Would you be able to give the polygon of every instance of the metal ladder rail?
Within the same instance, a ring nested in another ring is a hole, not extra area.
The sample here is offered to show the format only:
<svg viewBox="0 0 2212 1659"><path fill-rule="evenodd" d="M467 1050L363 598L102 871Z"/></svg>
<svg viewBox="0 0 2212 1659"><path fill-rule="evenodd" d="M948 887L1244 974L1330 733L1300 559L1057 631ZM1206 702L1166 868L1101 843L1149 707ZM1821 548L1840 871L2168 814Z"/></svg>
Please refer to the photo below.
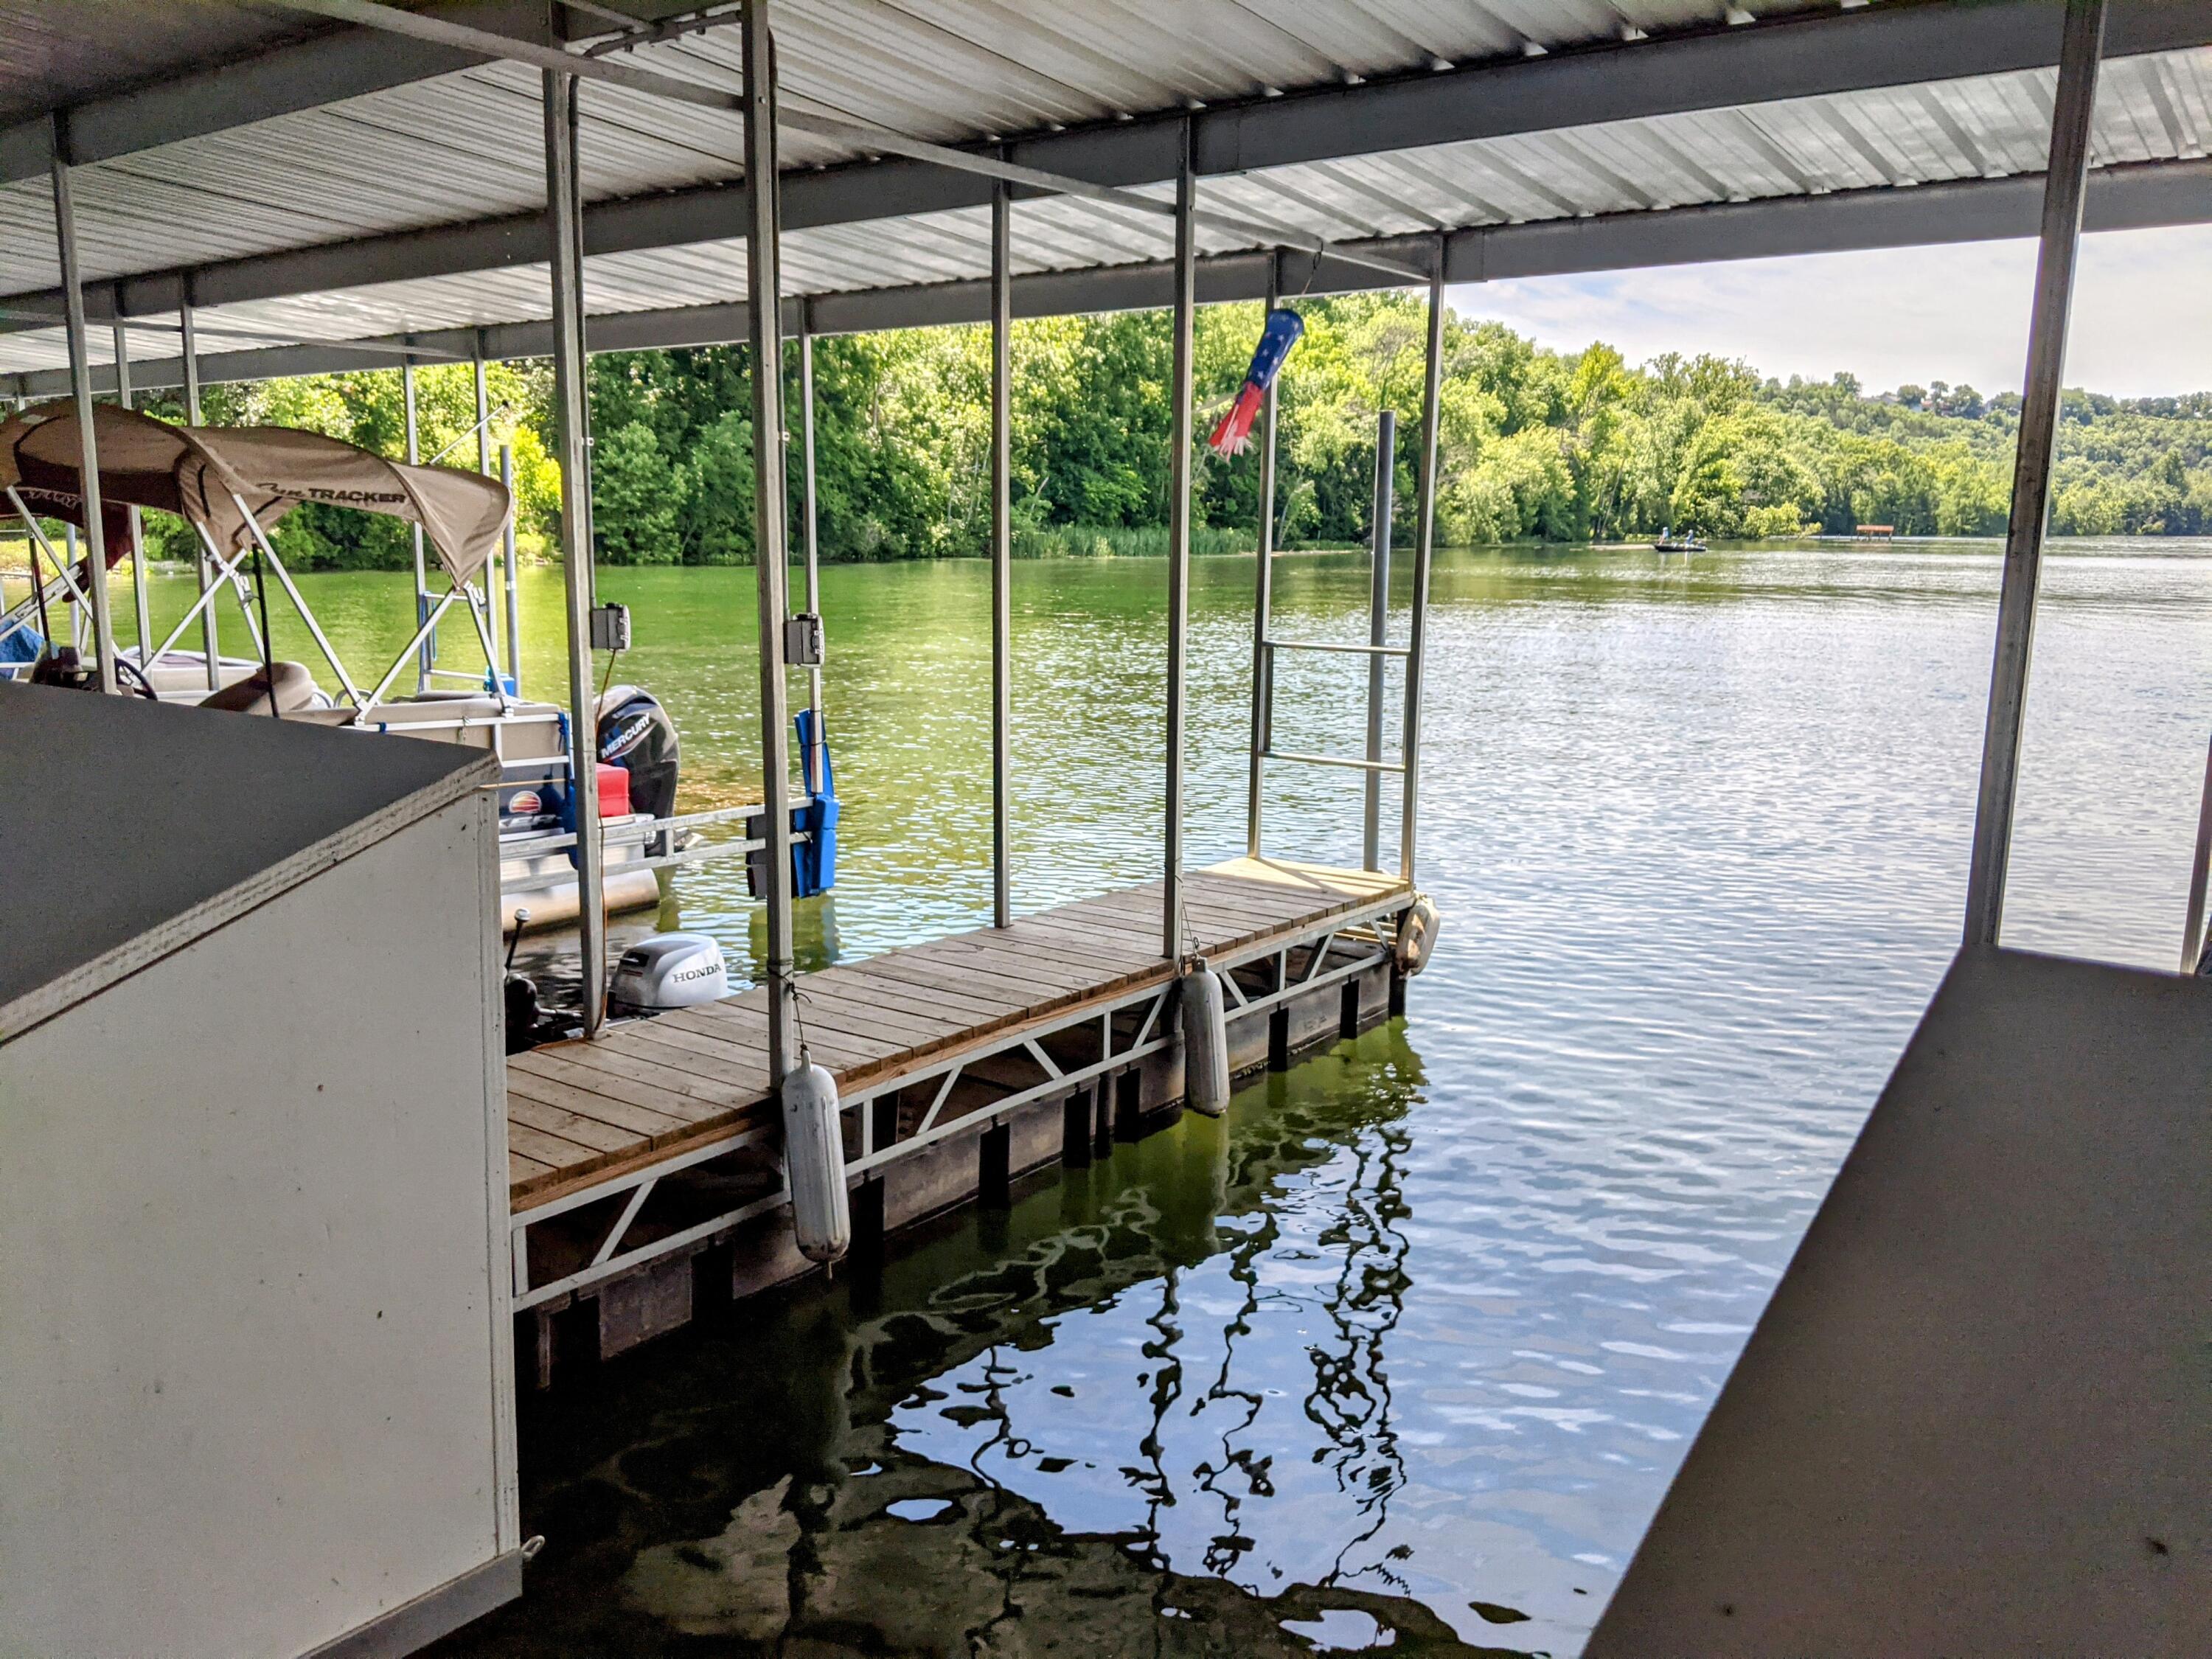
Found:
<svg viewBox="0 0 2212 1659"><path fill-rule="evenodd" d="M1257 792L1259 763L1273 761L1359 771L1365 775L1363 848L1365 869L1380 870L1380 784L1383 775L1405 775L1417 753L1416 710L1412 698L1407 699L1401 715L1400 761L1382 758L1384 668L1392 657L1407 660L1410 672L1419 653L1425 609L1417 593L1413 618L1415 640L1403 646L1388 644L1385 631L1388 613L1395 420L1387 409L1379 414L1370 569L1370 641L1359 643L1283 639L1263 634L1257 642L1254 762ZM1369 661L1366 755L1358 758L1278 749L1273 739L1275 653L1288 650L1362 657ZM1410 865L1410 825L1401 824L1401 866ZM1263 597L1259 613L1272 622L1272 607ZM1255 811L1252 853L1258 854ZM1269 575L1263 564L1261 582Z"/></svg>

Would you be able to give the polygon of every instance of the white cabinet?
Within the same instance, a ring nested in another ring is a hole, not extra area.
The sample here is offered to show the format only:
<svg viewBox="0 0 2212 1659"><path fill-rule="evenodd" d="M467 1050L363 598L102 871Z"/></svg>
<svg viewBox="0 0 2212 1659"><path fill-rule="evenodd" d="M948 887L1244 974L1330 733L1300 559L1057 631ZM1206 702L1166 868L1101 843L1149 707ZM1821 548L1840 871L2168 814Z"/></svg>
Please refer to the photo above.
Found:
<svg viewBox="0 0 2212 1659"><path fill-rule="evenodd" d="M404 1652L517 1593L520 1583L505 1243L507 1181L491 762L458 747L67 692L0 687L0 1653L245 1656Z"/></svg>

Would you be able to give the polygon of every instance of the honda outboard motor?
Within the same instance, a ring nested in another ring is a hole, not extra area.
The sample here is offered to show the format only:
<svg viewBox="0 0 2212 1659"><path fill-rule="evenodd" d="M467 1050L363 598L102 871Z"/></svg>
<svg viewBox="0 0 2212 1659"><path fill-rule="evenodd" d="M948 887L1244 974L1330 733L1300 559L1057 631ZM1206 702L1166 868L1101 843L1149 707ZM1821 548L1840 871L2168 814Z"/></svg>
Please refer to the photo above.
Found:
<svg viewBox="0 0 2212 1659"><path fill-rule="evenodd" d="M655 936L624 951L614 975L610 993L613 1000L631 1008L656 1012L720 1000L729 994L726 962L719 944L708 936L673 932Z"/></svg>
<svg viewBox="0 0 2212 1659"><path fill-rule="evenodd" d="M614 686L599 702L598 712L598 744L599 762L624 768L629 774L629 799L632 811L659 818L673 815L678 791L679 763L678 733L665 711L652 695L635 686Z"/></svg>

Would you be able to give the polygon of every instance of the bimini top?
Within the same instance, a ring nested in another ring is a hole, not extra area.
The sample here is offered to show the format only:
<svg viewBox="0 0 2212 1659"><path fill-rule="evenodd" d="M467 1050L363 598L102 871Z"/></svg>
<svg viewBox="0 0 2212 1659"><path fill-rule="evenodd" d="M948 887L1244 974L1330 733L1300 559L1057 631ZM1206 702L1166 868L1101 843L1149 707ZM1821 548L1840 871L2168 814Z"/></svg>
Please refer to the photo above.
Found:
<svg viewBox="0 0 2212 1659"><path fill-rule="evenodd" d="M250 544L247 511L266 531L302 501L317 501L391 516L421 526L456 586L471 580L485 565L512 512L508 489L497 479L452 468L394 462L351 444L316 433L280 427L181 428L117 405L95 404L94 422L111 564L127 549L114 509L131 506L173 513L203 528L219 548L235 552ZM77 419L73 401L59 400L19 411L0 424L0 488L13 488L33 512L84 525Z"/></svg>

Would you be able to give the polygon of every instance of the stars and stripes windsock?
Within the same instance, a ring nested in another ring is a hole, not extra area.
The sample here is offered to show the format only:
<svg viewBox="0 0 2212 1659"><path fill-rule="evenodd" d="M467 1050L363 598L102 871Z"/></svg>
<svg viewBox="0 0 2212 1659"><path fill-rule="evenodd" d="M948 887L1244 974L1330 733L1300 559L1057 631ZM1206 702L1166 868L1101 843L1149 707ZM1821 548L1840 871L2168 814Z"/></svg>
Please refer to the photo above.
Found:
<svg viewBox="0 0 2212 1659"><path fill-rule="evenodd" d="M1303 334L1304 322L1297 311L1281 307L1269 311L1244 382L1231 406L1212 433L1208 446L1223 456L1238 453L1246 447L1267 393L1277 377L1287 356Z"/></svg>

